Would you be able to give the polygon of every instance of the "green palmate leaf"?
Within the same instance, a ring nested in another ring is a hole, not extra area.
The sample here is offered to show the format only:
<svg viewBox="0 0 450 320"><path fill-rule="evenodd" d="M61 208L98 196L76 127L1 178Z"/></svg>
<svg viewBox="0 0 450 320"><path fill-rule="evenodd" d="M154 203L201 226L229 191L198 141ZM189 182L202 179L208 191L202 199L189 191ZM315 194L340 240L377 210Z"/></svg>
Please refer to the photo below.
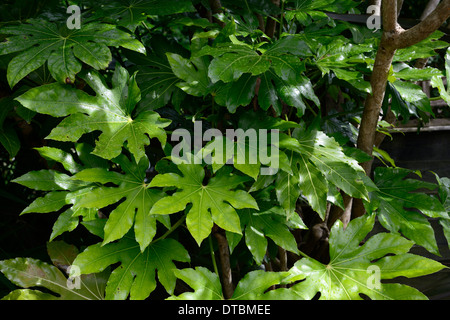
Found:
<svg viewBox="0 0 450 320"><path fill-rule="evenodd" d="M361 53L370 52L374 50L372 46L366 44L354 45L347 39L338 37L338 38L325 46L319 46L316 63L318 68L322 71L323 74L333 72L337 78L345 81L349 83L354 87L359 90L367 93L371 92L370 82L364 80L364 75L358 70L357 65L361 63L366 63L371 60L364 58L360 58Z"/></svg>
<svg viewBox="0 0 450 320"><path fill-rule="evenodd" d="M296 203L301 193L307 199L312 209L313 209L324 219L327 205L328 184L322 173L311 163L305 155L296 153L291 150L287 152L293 174L286 172L280 172L277 176L276 183L275 183L277 198L282 207L287 211L289 216L293 215L296 208Z"/></svg>
<svg viewBox="0 0 450 320"><path fill-rule="evenodd" d="M218 275L203 267L197 267L194 269L190 268L178 270L175 270L176 277L182 280L192 288L194 289L194 292L187 292L177 296L171 296L168 300L224 300L220 280ZM252 300L275 299L282 299L287 298L283 291L277 290L273 290L266 293L269 288L274 285L280 284L285 274L283 273L259 271L253 271L248 273L245 277L241 279L236 288L233 295L230 300Z"/></svg>
<svg viewBox="0 0 450 320"><path fill-rule="evenodd" d="M75 181L79 180L87 182L94 182L104 184L113 183L118 187L101 186L93 189L86 195L82 198L79 198L74 204L74 208L102 208L125 199L111 212L104 228L104 239L103 244L122 238L130 229L134 225L134 233L142 251L149 245L156 233L157 226L156 224L157 220L170 227L170 221L168 217L164 217L153 215L149 215L149 211L155 203L163 197L164 193L161 191L153 189L149 189L146 183L146 171L149 166L149 162L145 157L137 164L131 161L124 155L121 155L114 160L123 170L124 174L113 172L103 168L96 168L86 169L76 174L73 178Z"/></svg>
<svg viewBox="0 0 450 320"><path fill-rule="evenodd" d="M436 55L435 50L444 48L448 48L448 44L446 41L442 41L438 40L445 34L440 31L436 31L426 39L417 44L411 46L406 48L397 50L394 56L393 62L400 61L402 62L407 61L411 61L417 59L424 58L428 58Z"/></svg>
<svg viewBox="0 0 450 320"><path fill-rule="evenodd" d="M156 269L159 281L170 295L174 293L176 278L175 273L176 267L173 261L190 262L189 254L180 243L173 239L168 238L157 241L151 244L143 251L140 250L140 245L134 241L134 237L126 236L117 242L105 245L97 244L90 246L80 254L76 258L71 269L71 276L74 277L81 274L101 272L110 265L120 262L120 266L114 269L107 283L106 292L106 299L123 300L130 296L130 299L137 300L142 300L147 298L156 287Z"/></svg>
<svg viewBox="0 0 450 320"><path fill-rule="evenodd" d="M274 130L269 133L265 131L261 132L253 128L245 131L240 128L231 133L227 133L225 137L221 135L216 135L213 141L209 143L202 149L203 157L212 164L213 171L215 172L221 168L227 163L232 163L236 169L256 180L261 173L265 176L268 172L270 176L280 169L291 172L286 154L278 149L275 145L278 133L278 130ZM274 173L268 171L274 169ZM262 164L267 167L262 168Z"/></svg>
<svg viewBox="0 0 450 320"><path fill-rule="evenodd" d="M270 68L270 64L269 60L264 58L255 51L245 46L239 45L227 44L226 47L220 47L221 51L215 50L215 53L219 55L219 57L213 59L209 67L209 76L214 83L220 80L227 83L239 79L240 76L245 73L249 73L253 75L257 75L266 71Z"/></svg>
<svg viewBox="0 0 450 320"><path fill-rule="evenodd" d="M239 217L234 209L251 208L258 208L257 203L250 194L243 190L233 190L242 183L250 179L230 173L229 167L225 167L218 171L214 177L205 185L203 183L205 173L202 165L180 163L178 167L183 176L173 173L159 174L150 182L150 187L177 187L178 189L173 195L167 196L155 203L150 212L152 214L169 214L184 210L189 203L193 205L188 211L186 218L187 227L194 238L199 245L210 233L214 223L228 231L237 233L241 233Z"/></svg>
<svg viewBox="0 0 450 320"><path fill-rule="evenodd" d="M279 173L276 186L279 201L284 208L291 211L295 208L295 203L301 193L307 200L313 209L317 211L321 217L325 217L327 202L330 192L336 187L353 197L368 199L368 182L361 167L356 160L346 155L341 147L334 139L327 136L322 132L312 130L295 129L291 138L283 134L280 135L280 148L286 150L292 170L292 174Z"/></svg>
<svg viewBox="0 0 450 320"><path fill-rule="evenodd" d="M133 32L139 24L147 19L148 15L168 15L178 13L190 12L195 10L190 0L177 0L169 1L147 0L117 0L113 1L100 1L102 11L100 15L105 16L108 22L114 23L127 28Z"/></svg>
<svg viewBox="0 0 450 320"><path fill-rule="evenodd" d="M143 98L141 106L156 109L165 105L172 100L174 104L179 106L178 100L180 100L183 95L181 90L177 85L181 80L174 74L168 62L156 56L149 56L153 64L146 66L139 66L139 72L137 75L137 80L140 84Z"/></svg>
<svg viewBox="0 0 450 320"><path fill-rule="evenodd" d="M16 108L19 109L19 107L14 105L15 103L12 97L5 97L0 100L0 143L6 150L9 154L11 158L15 157L18 152L20 148L20 141L18 136L13 126L9 123L5 124L5 120L8 116L9 112ZM19 111L16 112L19 113Z"/></svg>
<svg viewBox="0 0 450 320"><path fill-rule="evenodd" d="M85 285L89 281L84 281L80 289L70 289L67 284L68 280L61 271L57 268L39 260L28 258L16 258L14 259L0 261L0 270L10 281L19 286L24 288L39 287L45 288L58 295L58 297L52 294L44 294L40 291L36 290L29 291L15 290L5 297L6 300L35 299L42 300L40 299L51 300L55 299L68 300L97 300L103 297L96 295L92 289L96 287L89 288ZM95 283L90 283L90 285L95 285Z"/></svg>
<svg viewBox="0 0 450 320"><path fill-rule="evenodd" d="M291 252L298 254L297 243L290 229L307 229L298 215L292 217L288 220L284 211L281 207L276 207L271 203L265 203L261 205L261 210L247 209L239 210L239 214L241 221L241 227L245 232L245 242L257 263L261 264L264 257L267 251L267 247L268 243L266 237L271 239L279 246Z"/></svg>
<svg viewBox="0 0 450 320"><path fill-rule="evenodd" d="M1 29L2 34L12 35L0 44L0 54L5 54L24 51L9 61L7 73L8 83L12 87L28 74L43 65L46 61L50 72L55 79L61 83L74 82L76 74L81 71L82 61L96 69L105 69L112 60L111 52L107 46L118 46L144 53L145 49L141 43L133 38L126 32L116 29L114 25L95 23L87 23L82 25L81 29L70 30L65 26L58 29L57 25L43 20L30 20L30 23L5 27Z"/></svg>
<svg viewBox="0 0 450 320"><path fill-rule="evenodd" d="M431 85L435 88L437 88L442 99L449 105L450 105L450 87L447 83L447 89L445 86L443 82L443 78L440 76L436 75L432 77L431 81ZM447 49L447 51L445 57L445 61L446 77L450 79L450 49Z"/></svg>
<svg viewBox="0 0 450 320"><path fill-rule="evenodd" d="M261 75L261 82L258 97L258 101L263 109L266 110L272 105L277 113L277 114L281 114L282 106L280 99L289 105L293 106L299 110L298 113L301 117L307 107L303 99L307 99L313 101L316 106L320 106L319 100L314 91L310 80L306 77L300 76L294 81L289 81L281 77L273 68Z"/></svg>
<svg viewBox="0 0 450 320"><path fill-rule="evenodd" d="M31 212L42 213L55 212L75 202L81 197L83 197L93 189L91 184L78 180L74 180L71 176L52 170L42 170L40 171L31 171L13 181L34 190L51 191L44 196L37 198L28 207L23 210L22 214ZM83 164L77 163L71 154L59 149L50 147L42 147L37 149L42 156L49 160L59 162L68 172L75 173L85 168L103 166L105 165L104 160L95 156L90 154L93 148L85 144L76 144L77 155L81 160ZM59 235L66 231L73 231L78 225L80 215L86 222L97 218L97 208L76 208L72 207L60 214L54 225L50 240L52 240Z"/></svg>
<svg viewBox="0 0 450 320"><path fill-rule="evenodd" d="M450 179L448 178L441 178L436 174L435 173L439 187L438 191L439 197L440 200L448 214L448 216L443 218L439 219L439 222L443 228L443 232L448 244L450 245L450 189Z"/></svg>
<svg viewBox="0 0 450 320"><path fill-rule="evenodd" d="M442 72L438 69L430 67L427 67L422 69L414 68L407 66L396 72L394 72L394 76L397 78L405 80L411 80L416 81L429 80L435 76L442 76Z"/></svg>
<svg viewBox="0 0 450 320"><path fill-rule="evenodd" d="M16 132L13 127L7 125L3 125L0 129L0 143L6 150L9 154L11 158L15 157L20 149L21 144Z"/></svg>
<svg viewBox="0 0 450 320"><path fill-rule="evenodd" d="M396 81L392 84L398 92L398 93L404 101L410 113L414 115L418 115L415 110L416 108L423 111L423 112L427 112L433 114L433 111L430 105L429 100L427 96L423 91L421 87L413 83L406 82L400 81Z"/></svg>
<svg viewBox="0 0 450 320"><path fill-rule="evenodd" d="M267 50L256 51L245 45L237 44L221 44L214 48L206 46L196 54L203 55L208 54L214 57L209 67L209 76L214 83L220 80L227 83L238 79L244 73L249 73L255 76L264 73L272 67L285 80L295 80L305 68L304 63L299 59L311 54L307 45L300 39L293 37L285 37L266 49Z"/></svg>
<svg viewBox="0 0 450 320"><path fill-rule="evenodd" d="M352 299L362 299L362 294L372 299L394 300L413 299L426 299L426 296L415 289L405 285L394 283L381 283L382 279L392 279L399 276L416 277L434 273L445 267L436 261L408 253L413 243L398 235L387 233L380 233L370 238L361 246L359 245L373 228L375 218L375 214L367 214L359 218L352 220L344 231L341 221L337 222L332 228L330 236L330 262L325 265L311 258L300 259L289 272L291 274L284 281L289 282L306 279L289 289L306 299L311 299L320 291L320 299L335 300Z"/></svg>
<svg viewBox="0 0 450 320"><path fill-rule="evenodd" d="M106 159L112 159L120 154L125 141L129 142L128 147L138 162L145 155L144 147L150 143L149 137L155 137L164 145L166 141L166 134L163 128L169 125L170 121L160 118L158 114L152 111L144 111L132 116L136 103L140 101L141 96L134 75L130 77L127 71L119 65L115 71L112 81L112 90L107 87L103 78L97 71L84 72L82 77L97 94L93 96L69 86L56 83L34 88L17 98L24 106L37 112L51 115L57 117L67 116L50 134L47 138L62 141L76 141L84 134L98 130L102 131L93 153Z"/></svg>
<svg viewBox="0 0 450 320"><path fill-rule="evenodd" d="M438 185L439 186L438 191L439 198L444 208L447 212L450 212L450 178L445 177L441 178L436 174L435 174Z"/></svg>
<svg viewBox="0 0 450 320"><path fill-rule="evenodd" d="M139 106L140 109L147 109L154 110L164 106L171 102L178 110L181 102L186 94L176 85L182 81L182 80L175 75L165 55L151 54L147 56L130 52L126 55L130 60L137 64L137 68L138 72L136 76L136 80L141 90L142 99Z"/></svg>
<svg viewBox="0 0 450 320"><path fill-rule="evenodd" d="M249 105L253 98L255 93L255 89L257 81L256 77L254 77L247 73L243 75L236 81L231 82L224 84L220 82L220 84L215 92L215 102L222 106L226 106L230 113L235 113L236 109L240 106L244 106Z"/></svg>
<svg viewBox="0 0 450 320"><path fill-rule="evenodd" d="M320 103L315 94L309 79L301 74L305 69L304 63L300 59L312 54L304 41L290 36L281 39L265 49L254 50L245 45L239 44L221 44L213 48L207 46L195 54L200 55L208 54L214 57L209 66L208 74L213 82L222 81L226 83L217 90L217 103L226 106L230 112L234 112L238 106L249 104L254 95L257 78L261 80L258 96L258 100L262 108L266 111L272 104L278 113L281 113L281 99L286 103L299 109L302 115L306 107L304 98L311 100L319 107Z"/></svg>
<svg viewBox="0 0 450 320"><path fill-rule="evenodd" d="M370 211L378 210L378 217L381 224L387 229L392 232L401 232L404 236L425 248L432 253L439 254L433 229L428 221L426 216L434 218L447 218L448 214L438 199L433 196L417 191L422 188L433 190L437 188L437 185L415 179L410 179L406 177L413 172L411 170L399 168L382 168L380 167L375 170L374 177L374 181L379 190L370 193L371 203L367 206Z"/></svg>
<svg viewBox="0 0 450 320"><path fill-rule="evenodd" d="M208 59L204 57L199 57L190 59L186 59L175 53L166 53L168 61L173 72L177 77L183 80L182 82L178 82L176 85L185 92L194 96L206 96L209 92L210 82L208 76Z"/></svg>
<svg viewBox="0 0 450 320"><path fill-rule="evenodd" d="M222 292L222 287L218 275L210 271L206 268L202 267L196 267L195 269L189 268L174 271L175 276L180 279L187 283L195 292L187 292L182 294L178 296L173 296L169 297L169 300L173 300L177 299L182 300L224 300Z"/></svg>
<svg viewBox="0 0 450 320"><path fill-rule="evenodd" d="M25 288L41 287L51 291L51 294L37 290L25 289L18 289L13 291L3 298L6 300L53 300L57 299L64 300L99 300L103 299L105 293L106 273L95 275L83 275L80 277L68 279L60 269L69 271L68 267L70 267L78 251L74 246L61 242L52 242L47 245L48 253L55 267L42 261L30 258L19 258L0 261L0 271L12 282L16 285Z"/></svg>
<svg viewBox="0 0 450 320"><path fill-rule="evenodd" d="M291 174L283 171L278 173L275 182L276 193L277 199L280 204L286 212L288 217L292 216L295 212L296 206L297 201L300 196L301 192L299 188L299 182L298 175Z"/></svg>
<svg viewBox="0 0 450 320"><path fill-rule="evenodd" d="M346 0L342 1L336 0L328 1L330 0L295 0L295 9L300 11L319 10L323 10L337 12L344 12L358 5L358 3L354 1L350 0Z"/></svg>

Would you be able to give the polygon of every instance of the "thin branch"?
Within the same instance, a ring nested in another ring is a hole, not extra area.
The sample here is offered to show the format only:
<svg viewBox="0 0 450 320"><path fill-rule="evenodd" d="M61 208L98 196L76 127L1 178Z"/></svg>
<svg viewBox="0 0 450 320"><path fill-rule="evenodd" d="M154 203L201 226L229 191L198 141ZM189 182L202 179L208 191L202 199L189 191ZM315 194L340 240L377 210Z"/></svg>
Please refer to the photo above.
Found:
<svg viewBox="0 0 450 320"><path fill-rule="evenodd" d="M404 0L397 0L397 17L399 17L401 12L401 10L403 6Z"/></svg>
<svg viewBox="0 0 450 320"><path fill-rule="evenodd" d="M279 258L280 262L280 271L286 271L288 270L287 263L287 253L285 249L279 246L278 249Z"/></svg>
<svg viewBox="0 0 450 320"><path fill-rule="evenodd" d="M232 279L232 275L230 263L230 258L229 245L226 237L224 234L223 230L215 226L213 233L218 243L219 255L222 274L222 279L224 298L229 299L232 297L234 290Z"/></svg>
<svg viewBox="0 0 450 320"><path fill-rule="evenodd" d="M208 238L209 239L210 253L213 266L214 270L217 275L219 275L219 273L216 261L213 245L212 240L211 234Z"/></svg>
<svg viewBox="0 0 450 320"><path fill-rule="evenodd" d="M396 49L400 49L408 47L418 43L425 39L438 29L448 18L450 15L450 0L444 0L437 6L435 10L428 15L425 19L415 26L401 33L396 42Z"/></svg>
<svg viewBox="0 0 450 320"><path fill-rule="evenodd" d="M422 14L420 20L423 20L431 14L436 8L439 5L440 1L441 0L429 0L429 1Z"/></svg>

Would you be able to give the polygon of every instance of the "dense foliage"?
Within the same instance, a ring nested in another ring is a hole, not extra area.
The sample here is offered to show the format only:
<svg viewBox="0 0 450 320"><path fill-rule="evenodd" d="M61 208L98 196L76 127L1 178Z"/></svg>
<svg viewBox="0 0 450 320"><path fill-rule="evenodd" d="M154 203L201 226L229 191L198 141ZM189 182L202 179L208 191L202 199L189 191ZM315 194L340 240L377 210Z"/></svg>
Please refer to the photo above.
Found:
<svg viewBox="0 0 450 320"><path fill-rule="evenodd" d="M444 269L442 263L408 252L414 244L437 256L439 251L429 218L438 219L450 243L450 179L436 176L436 183L422 181L420 173L398 167L385 151L375 148L375 154L385 164L368 177L360 164L372 159L355 145L366 98L371 92L370 80L381 35L363 25L332 18L326 13L365 13L366 5L358 1L309 1L229 0L216 1L192 0L163 1L147 0L35 1L7 1L1 5L0 56L2 95L0 102L0 142L12 163L31 154L23 151L34 147L36 163L25 171L2 174L6 184L26 186L27 204L22 214L50 214L55 218L47 247L51 262L22 257L0 261L0 270L16 287L4 299L270 299L426 299L425 295L414 288L385 279L423 276ZM418 118L423 124L438 114L416 81L430 80L436 97L450 103L450 92L442 80L450 71L450 52L440 30L418 44L395 52L377 131L389 136L392 129L385 116L392 112L399 123ZM225 135L205 141L195 150L210 157L209 163L195 152L182 155L195 161L175 161L173 151L179 141L172 138L179 128L193 135L200 121L204 131L214 128ZM225 138L226 129L273 130L266 141L258 134L258 153L246 137ZM68 29L66 8L70 4L81 6L81 28ZM66 235L84 227L93 235L77 246L64 242ZM365 214L344 217L349 198L364 206ZM230 156L213 148L228 143L235 154ZM370 234L377 220L386 232ZM430 58L426 68L417 68L416 60ZM260 158L270 150L271 163Z"/></svg>

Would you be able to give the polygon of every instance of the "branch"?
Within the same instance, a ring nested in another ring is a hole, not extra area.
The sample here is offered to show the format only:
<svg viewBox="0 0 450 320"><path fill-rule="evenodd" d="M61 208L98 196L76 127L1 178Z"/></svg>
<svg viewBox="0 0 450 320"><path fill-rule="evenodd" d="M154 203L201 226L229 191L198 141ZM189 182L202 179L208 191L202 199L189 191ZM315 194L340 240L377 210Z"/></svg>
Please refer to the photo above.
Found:
<svg viewBox="0 0 450 320"><path fill-rule="evenodd" d="M230 263L230 258L229 245L226 237L223 232L220 228L216 227L213 233L218 243L219 254L222 274L223 289L224 297L229 300L232 297L234 290L232 279L232 275Z"/></svg>
<svg viewBox="0 0 450 320"><path fill-rule="evenodd" d="M383 27L383 31L386 32L391 32L395 31L398 25L397 24L397 1L393 1L389 0L391 1L383 1L382 4L382 11Z"/></svg>
<svg viewBox="0 0 450 320"><path fill-rule="evenodd" d="M418 43L428 37L440 27L450 16L450 0L445 0L437 6L436 9L417 25L401 33L396 42L396 49L400 49L408 47Z"/></svg>
<svg viewBox="0 0 450 320"><path fill-rule="evenodd" d="M422 14L420 18L420 20L423 20L433 12L439 4L440 2L440 0L429 0L429 1Z"/></svg>
<svg viewBox="0 0 450 320"><path fill-rule="evenodd" d="M387 0L382 1L383 21L383 33L377 54L371 78L372 94L368 96L366 100L357 142L359 148L370 155L372 155L372 151L375 140L376 130L380 111L384 97L389 72L393 57L397 49L408 47L422 41L439 28L442 24L450 15L450 0L444 0L430 15L417 25L406 31L397 24L397 1ZM361 164L368 176L371 171L372 161Z"/></svg>
<svg viewBox="0 0 450 320"><path fill-rule="evenodd" d="M426 18L418 24L406 31L397 24L397 1L387 0L383 0L382 4L383 24L383 33L377 53L371 78L372 94L368 95L365 104L360 126L357 144L358 148L371 155L372 155L376 134L376 130L382 104L385 94L389 72L395 52L398 49L409 47L425 39L440 27L445 20L450 16L450 0L445 0ZM361 164L367 175L370 175L373 160ZM354 210L354 217L360 216L365 213L363 206L359 205Z"/></svg>

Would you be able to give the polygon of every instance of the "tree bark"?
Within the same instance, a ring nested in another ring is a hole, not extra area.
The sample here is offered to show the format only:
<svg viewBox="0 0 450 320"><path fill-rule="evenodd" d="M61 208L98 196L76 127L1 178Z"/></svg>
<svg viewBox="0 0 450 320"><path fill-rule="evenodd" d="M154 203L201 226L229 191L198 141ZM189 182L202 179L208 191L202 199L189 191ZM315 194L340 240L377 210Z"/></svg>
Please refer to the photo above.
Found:
<svg viewBox="0 0 450 320"><path fill-rule="evenodd" d="M440 0L430 0L424 10L422 14L420 19L423 20L430 15L432 11L434 11L439 4L440 2Z"/></svg>
<svg viewBox="0 0 450 320"><path fill-rule="evenodd" d="M440 27L445 20L450 16L450 0L445 0L430 14L425 19L415 26L407 30L402 29L397 22L397 1L387 0L382 0L383 33L377 53L371 80L372 93L366 99L357 142L358 148L370 155L372 155L376 135L376 131L386 87L390 69L394 55L397 49L405 48L413 45L425 39ZM373 160L365 163L361 164L367 175L370 175ZM355 217L359 216L365 213L360 205L358 211L353 213Z"/></svg>
<svg viewBox="0 0 450 320"><path fill-rule="evenodd" d="M234 288L232 280L232 275L230 263L230 258L229 245L226 237L222 229L216 227L213 233L218 243L219 256L222 274L222 280L224 297L227 299L231 298L234 292Z"/></svg>
<svg viewBox="0 0 450 320"><path fill-rule="evenodd" d="M393 1L385 1L383 4L382 16L383 14L383 33L377 53L371 78L372 93L366 99L357 142L358 148L370 155L372 154L377 125L382 104L385 94L387 82L391 65L396 49L393 45L392 39L399 33L399 28L397 24L397 3ZM367 175L370 175L372 161L361 164Z"/></svg>

